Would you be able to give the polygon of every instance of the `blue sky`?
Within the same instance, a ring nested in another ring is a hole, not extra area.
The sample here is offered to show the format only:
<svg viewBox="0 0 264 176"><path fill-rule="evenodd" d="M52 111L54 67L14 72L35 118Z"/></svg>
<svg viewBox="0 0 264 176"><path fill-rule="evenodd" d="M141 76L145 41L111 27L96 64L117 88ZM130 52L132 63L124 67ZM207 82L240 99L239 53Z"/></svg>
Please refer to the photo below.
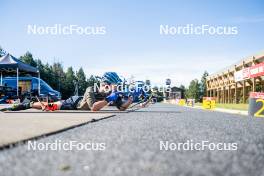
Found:
<svg viewBox="0 0 264 176"><path fill-rule="evenodd" d="M203 0L181 0L175 1L171 0L121 1L114 0L104 1L83 1L77 0L73 1L14 1L0 0L0 9L2 14L0 32L0 44L3 48L17 57L23 55L26 51L30 51L34 57L38 58L45 62L52 63L56 61L62 62L65 68L71 66L75 69L83 67L86 73L100 75L105 71L114 71L126 77L133 75L140 80L150 79L154 84L162 84L167 77L171 77L173 85L187 84L194 78L200 78L201 74L206 70L212 73L221 69L247 56L263 51L264 6L264 2L260 0L221 0L217 1ZM183 26L187 24L200 25L204 24L222 26L238 26L238 35L214 36L207 35L203 36L192 35L162 36L159 32L160 25ZM69 25L74 24L81 26L91 26L102 25L106 27L106 35L85 36L73 35L69 36L61 35L28 35L27 30L28 24L33 25L51 26L55 24Z"/></svg>

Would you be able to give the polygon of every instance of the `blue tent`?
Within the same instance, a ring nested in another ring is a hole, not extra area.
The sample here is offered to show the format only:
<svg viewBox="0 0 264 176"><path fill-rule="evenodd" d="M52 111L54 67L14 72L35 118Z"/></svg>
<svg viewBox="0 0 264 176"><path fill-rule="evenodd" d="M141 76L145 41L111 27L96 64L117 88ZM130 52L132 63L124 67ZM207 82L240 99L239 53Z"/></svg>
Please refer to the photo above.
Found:
<svg viewBox="0 0 264 176"><path fill-rule="evenodd" d="M0 58L0 64L1 80L1 84L0 84L2 87L2 73L5 72L16 72L17 74L17 96L18 94L18 88L19 72L35 73L39 75L37 76L40 77L39 71L38 69L27 64L21 61L10 54L8 54L10 53L6 54Z"/></svg>

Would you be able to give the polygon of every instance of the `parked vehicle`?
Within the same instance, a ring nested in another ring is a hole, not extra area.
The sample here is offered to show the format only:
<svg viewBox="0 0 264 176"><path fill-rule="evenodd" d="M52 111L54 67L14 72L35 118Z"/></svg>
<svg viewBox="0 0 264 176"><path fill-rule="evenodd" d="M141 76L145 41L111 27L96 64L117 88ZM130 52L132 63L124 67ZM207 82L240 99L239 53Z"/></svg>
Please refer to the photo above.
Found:
<svg viewBox="0 0 264 176"><path fill-rule="evenodd" d="M19 77L19 92L21 95L36 92L38 92L39 81L37 77ZM45 96L47 95L56 97L57 99L61 99L61 93L55 90L49 86L46 82L41 79L40 80L40 96ZM14 90L18 89L17 88L17 77L4 77L2 83L3 85L7 87L11 87ZM15 90L14 92L16 92Z"/></svg>

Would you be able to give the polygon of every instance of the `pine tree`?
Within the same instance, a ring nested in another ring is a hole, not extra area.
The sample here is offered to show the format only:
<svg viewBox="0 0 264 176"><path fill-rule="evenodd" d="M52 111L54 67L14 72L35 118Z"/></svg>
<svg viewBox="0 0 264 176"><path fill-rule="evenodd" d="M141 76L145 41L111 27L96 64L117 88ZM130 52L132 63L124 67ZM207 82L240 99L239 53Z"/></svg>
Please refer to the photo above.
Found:
<svg viewBox="0 0 264 176"><path fill-rule="evenodd" d="M25 52L27 53L25 55L20 57L20 59L21 61L34 67L37 67L37 62L33 59L33 55L29 52Z"/></svg>
<svg viewBox="0 0 264 176"><path fill-rule="evenodd" d="M94 84L97 84L99 87L100 80L99 82L99 78L98 80L97 77L93 75L91 75L87 81L87 86L94 86Z"/></svg>
<svg viewBox="0 0 264 176"><path fill-rule="evenodd" d="M200 84L200 99L203 99L201 98L206 96L206 77L209 75L207 71L205 71L202 76Z"/></svg>
<svg viewBox="0 0 264 176"><path fill-rule="evenodd" d="M80 68L77 73L76 75L78 88L78 93L81 95L83 95L87 87L86 75L85 74L83 68Z"/></svg>
<svg viewBox="0 0 264 176"><path fill-rule="evenodd" d="M198 80L196 79L195 79L191 81L188 89L186 92L186 96L189 98L196 99L194 100L199 101L200 97L200 85Z"/></svg>
<svg viewBox="0 0 264 176"><path fill-rule="evenodd" d="M74 89L75 91L74 87L75 89L74 85L74 81L76 81L76 78L72 67L69 67L67 70L65 78L65 85L64 83L65 91L63 93L63 98L65 99L73 95L74 95Z"/></svg>

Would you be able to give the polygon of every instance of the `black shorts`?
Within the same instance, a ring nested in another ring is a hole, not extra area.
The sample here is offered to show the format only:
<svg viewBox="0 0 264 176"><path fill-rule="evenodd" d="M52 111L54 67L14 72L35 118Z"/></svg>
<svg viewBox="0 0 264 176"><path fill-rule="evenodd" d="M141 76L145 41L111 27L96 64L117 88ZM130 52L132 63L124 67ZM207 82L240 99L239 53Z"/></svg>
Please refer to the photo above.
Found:
<svg viewBox="0 0 264 176"><path fill-rule="evenodd" d="M82 99L82 97L78 96L71 96L71 97L64 101L63 101L62 105L60 109L63 110L77 110L77 106L78 104Z"/></svg>

